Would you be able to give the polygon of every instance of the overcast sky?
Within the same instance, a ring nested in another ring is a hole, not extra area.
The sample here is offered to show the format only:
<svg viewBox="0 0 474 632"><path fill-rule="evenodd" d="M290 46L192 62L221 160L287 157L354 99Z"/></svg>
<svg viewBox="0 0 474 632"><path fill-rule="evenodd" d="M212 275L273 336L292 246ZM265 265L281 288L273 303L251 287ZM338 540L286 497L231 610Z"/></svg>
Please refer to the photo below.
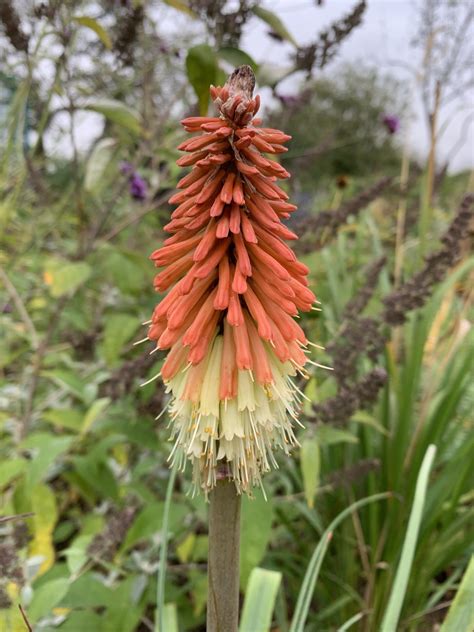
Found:
<svg viewBox="0 0 474 632"><path fill-rule="evenodd" d="M414 95L412 105L414 117L401 133L414 152L421 157L427 155L428 141L426 127L421 117L421 106L418 92L413 79L408 72L400 67L399 62L418 64L417 51L410 45L416 32L419 0L368 0L368 7L364 15L363 24L352 33L342 46L338 60L335 64L348 61L374 65L381 70L390 72L409 84L410 94ZM316 0L270 0L261 4L277 13L298 42L303 44L308 43L326 26L350 11L357 0L324 0L322 6L317 6ZM460 137L464 141L451 163L451 171L474 167L474 91L472 90L454 104L448 111L444 112L440 123L449 118L449 125L439 144L439 162L443 162L455 145L459 145ZM242 41L242 48L252 54L257 62L265 60L285 61L282 46L265 36L266 26L258 20L253 20ZM329 71L335 67L331 64Z"/></svg>
<svg viewBox="0 0 474 632"><path fill-rule="evenodd" d="M337 60L328 65L325 73L335 72L338 64L350 62L375 65L380 71L392 73L406 83L413 100L411 106L414 116L402 126L399 135L400 142L407 145L415 156L425 159L428 152L428 139L426 125L421 115L421 106L419 92L412 76L399 63L407 62L417 67L421 66L420 53L411 46L416 30L419 3L423 0L368 0L368 7L364 15L363 24L354 30L340 48ZM323 0L322 6L317 6L316 0L266 0L260 5L277 13L296 40L303 45L312 41L327 25L349 13L358 0ZM439 165L443 165L455 146L458 150L450 163L451 172L474 167L474 93L472 89L442 114L440 123L450 121L439 143L437 161ZM291 45L278 43L268 37L268 26L256 17L246 25L241 47L253 56L257 63L270 62L284 67L292 50ZM180 37L191 28L197 34L201 30L199 25L172 8L160 3L157 7L159 11L160 34L172 43L175 33ZM81 113L77 120L77 139L79 147L86 151L100 132L100 116L89 113ZM286 93L296 89L296 78L282 87ZM269 103L269 91L262 90L263 106ZM203 32L196 40L202 42Z"/></svg>

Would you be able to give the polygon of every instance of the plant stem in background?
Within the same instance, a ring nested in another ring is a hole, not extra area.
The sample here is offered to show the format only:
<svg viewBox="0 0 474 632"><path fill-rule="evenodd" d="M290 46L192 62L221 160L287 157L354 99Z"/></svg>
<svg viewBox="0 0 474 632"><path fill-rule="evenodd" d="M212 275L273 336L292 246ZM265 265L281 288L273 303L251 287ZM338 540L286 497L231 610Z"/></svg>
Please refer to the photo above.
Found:
<svg viewBox="0 0 474 632"><path fill-rule="evenodd" d="M15 287L2 267L0 265L0 279L3 283L19 314L26 328L30 333L32 349L36 350L39 345L38 335L34 325L29 315L22 299Z"/></svg>
<svg viewBox="0 0 474 632"><path fill-rule="evenodd" d="M237 632L238 626L239 602L239 569L241 497L236 491L234 483L228 479L218 481L215 488L210 492L209 525L208 584L207 623L207 632Z"/></svg>
<svg viewBox="0 0 474 632"><path fill-rule="evenodd" d="M165 611L165 584L168 544L168 534L169 516L174 486L177 472L177 467L172 467L166 493L162 525L160 557L157 582L157 604L156 609L155 632L166 632L164 623Z"/></svg>
<svg viewBox="0 0 474 632"><path fill-rule="evenodd" d="M410 160L408 153L408 144L406 141L404 149L401 168L400 181L400 189L401 195L398 208L397 215L396 240L395 249L394 286L398 287L400 283L402 275L404 252L405 221L406 215L406 190L408 182Z"/></svg>
<svg viewBox="0 0 474 632"><path fill-rule="evenodd" d="M404 243L407 205L406 192L408 182L410 161L408 151L408 141L406 140L404 146L401 169L400 180L400 189L401 195L397 212L396 238L395 249L394 284L396 288L401 284L405 249ZM395 356L398 352L401 338L401 332L400 328L394 328L392 338L394 352Z"/></svg>
<svg viewBox="0 0 474 632"><path fill-rule="evenodd" d="M434 109L430 114L430 148L427 167L426 182L425 189L423 193L421 213L420 217L419 232L420 245L419 250L419 258L421 262L426 252L426 246L428 242L427 237L432 221L432 207L433 189L436 165L437 124L440 104L441 90L439 81L436 85Z"/></svg>
<svg viewBox="0 0 474 632"><path fill-rule="evenodd" d="M437 131L437 126L441 95L441 85L439 81L436 83L435 94L435 99L434 108L430 118L430 148L428 162L426 192L427 204L431 206L433 191L433 187L436 164L436 153Z"/></svg>

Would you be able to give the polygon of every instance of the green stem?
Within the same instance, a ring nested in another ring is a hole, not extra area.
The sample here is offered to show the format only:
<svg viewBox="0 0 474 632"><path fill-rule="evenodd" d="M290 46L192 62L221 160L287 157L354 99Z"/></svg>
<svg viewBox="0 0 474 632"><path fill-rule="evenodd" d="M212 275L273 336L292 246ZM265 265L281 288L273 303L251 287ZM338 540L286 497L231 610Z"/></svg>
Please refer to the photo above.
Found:
<svg viewBox="0 0 474 632"><path fill-rule="evenodd" d="M157 601L155 623L155 632L165 632L164 621L165 591L165 584L167 560L168 540L168 533L169 515L173 490L178 467L174 466L171 470L166 493L162 526L160 557L159 563L157 585Z"/></svg>
<svg viewBox="0 0 474 632"><path fill-rule="evenodd" d="M228 480L220 480L210 494L209 523L208 589L207 618L207 632L237 632L238 628L239 604L239 562L240 540L240 516L241 500L236 491L234 483Z"/></svg>

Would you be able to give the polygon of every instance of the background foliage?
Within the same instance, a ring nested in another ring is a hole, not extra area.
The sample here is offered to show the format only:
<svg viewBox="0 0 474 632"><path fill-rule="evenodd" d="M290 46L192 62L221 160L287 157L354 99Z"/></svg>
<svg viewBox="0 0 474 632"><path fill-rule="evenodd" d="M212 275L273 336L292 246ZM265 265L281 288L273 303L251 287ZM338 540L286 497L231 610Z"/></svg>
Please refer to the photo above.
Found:
<svg viewBox="0 0 474 632"><path fill-rule="evenodd" d="M472 551L473 501L472 474L472 330L470 322L472 294L472 202L467 175L434 174L409 160L383 121L387 114L406 120L406 96L397 81L363 68L328 66L363 18L365 2L355 3L352 11L304 47L274 13L251 1L237 3L163 0L151 2L52 0L28 3L24 12L5 0L0 7L1 110L0 209L0 630L25 630L19 602L36 631L158 631L155 608L164 595L156 580L165 581L164 630L204 630L206 596L207 508L202 498L189 496L187 475L178 474L170 486L166 416L155 422L166 401L159 382L139 387L158 372L163 356L133 342L146 335L143 326L158 298L152 291L153 270L147 256L159 245L171 208L165 203L178 178L179 117L208 108L208 84L222 82L232 66L248 62L255 68L260 88L274 96L265 117L294 136L284 164L293 174L288 191L302 206L294 221L302 237L295 248L308 264L323 310L303 317L308 338L327 348L316 352L316 361L334 367L334 373L315 368L306 384L300 449L266 479L267 502L257 490L254 499L243 499L241 586L244 599L242 630L393 630L437 630L453 600ZM280 67L256 63L238 44L251 20L264 20L271 36L291 46ZM461 597L442 628L459 632L472 626L472 612ZM187 28L177 36L168 21L173 9ZM170 543L160 571L160 552L166 532ZM285 79L293 77L296 93L284 94ZM85 149L82 132L96 136Z"/></svg>

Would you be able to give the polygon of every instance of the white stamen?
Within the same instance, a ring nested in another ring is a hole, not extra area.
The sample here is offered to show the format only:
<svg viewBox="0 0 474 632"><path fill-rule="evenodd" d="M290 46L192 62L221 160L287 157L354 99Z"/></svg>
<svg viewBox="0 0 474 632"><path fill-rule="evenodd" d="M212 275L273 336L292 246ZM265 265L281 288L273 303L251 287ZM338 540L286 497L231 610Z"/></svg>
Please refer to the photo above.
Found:
<svg viewBox="0 0 474 632"><path fill-rule="evenodd" d="M300 424L296 412L300 408L304 394L292 383L291 376L303 371L302 367L289 361L283 363L278 360L269 342L265 342L265 349L273 378L272 383L261 385L250 370L238 371L238 393L236 398L220 400L218 384L220 377L221 356L223 340L221 336L217 336L205 359L202 380L198 393L194 392L192 401L184 396L189 378L185 366L166 384L166 391L172 393L169 413L171 432L174 444L170 461L181 469L189 459L193 465L194 490L203 489L206 495L216 482L216 469L219 462L226 461L238 493L249 492L252 486L261 484L262 473L278 466L272 451L282 449L286 454L297 442L292 428L293 422Z"/></svg>
<svg viewBox="0 0 474 632"><path fill-rule="evenodd" d="M159 420L169 408L171 403L171 401L169 401L164 407L162 411L155 417L155 420Z"/></svg>
<svg viewBox="0 0 474 632"><path fill-rule="evenodd" d="M325 350L325 347L321 345L319 345L308 340L307 343L309 345L322 350Z"/></svg>
<svg viewBox="0 0 474 632"><path fill-rule="evenodd" d="M316 367L333 371L334 369L335 368L331 367L317 363L311 360L308 360L308 364L309 363Z"/></svg>
<svg viewBox="0 0 474 632"><path fill-rule="evenodd" d="M134 342L133 345L134 346L138 345L150 340L148 337L146 337L142 339Z"/></svg>
<svg viewBox="0 0 474 632"><path fill-rule="evenodd" d="M161 371L154 376L148 380L141 384L140 383L140 387L141 387L145 386L149 384L155 380L161 375Z"/></svg>

